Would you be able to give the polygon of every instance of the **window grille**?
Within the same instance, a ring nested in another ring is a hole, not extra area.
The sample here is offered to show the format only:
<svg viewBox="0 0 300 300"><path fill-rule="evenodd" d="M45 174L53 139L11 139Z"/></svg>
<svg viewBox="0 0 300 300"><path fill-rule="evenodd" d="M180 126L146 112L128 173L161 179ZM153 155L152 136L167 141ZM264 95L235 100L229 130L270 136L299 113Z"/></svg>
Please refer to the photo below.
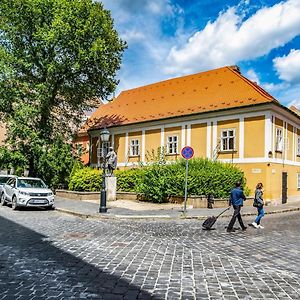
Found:
<svg viewBox="0 0 300 300"><path fill-rule="evenodd" d="M300 156L300 136L298 136L297 139L297 155Z"/></svg>
<svg viewBox="0 0 300 300"><path fill-rule="evenodd" d="M81 144L76 144L77 155L80 156L82 156L83 150L83 145Z"/></svg>
<svg viewBox="0 0 300 300"><path fill-rule="evenodd" d="M167 154L177 154L178 152L178 136L168 136L167 139Z"/></svg>
<svg viewBox="0 0 300 300"><path fill-rule="evenodd" d="M137 139L131 139L130 142L130 156L139 156L140 154L140 149L139 140Z"/></svg>
<svg viewBox="0 0 300 300"><path fill-rule="evenodd" d="M221 151L234 151L235 149L235 130L233 129L228 129L226 130L222 130L221 133Z"/></svg>
<svg viewBox="0 0 300 300"><path fill-rule="evenodd" d="M283 151L283 145L284 143L282 133L282 129L280 128L276 128L276 145L275 150L281 152Z"/></svg>

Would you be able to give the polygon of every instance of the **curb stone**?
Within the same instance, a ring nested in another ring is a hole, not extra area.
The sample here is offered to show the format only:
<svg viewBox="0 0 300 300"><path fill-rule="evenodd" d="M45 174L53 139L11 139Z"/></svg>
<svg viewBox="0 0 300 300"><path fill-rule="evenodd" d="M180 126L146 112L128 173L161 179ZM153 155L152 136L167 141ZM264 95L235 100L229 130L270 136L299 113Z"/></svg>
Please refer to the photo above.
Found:
<svg viewBox="0 0 300 300"><path fill-rule="evenodd" d="M175 217L174 217L167 215L112 215L95 215L77 212L72 211L70 210L59 208L55 208L56 211L64 213L83 218L89 218L101 220L114 220L135 219L133 220L145 219L149 220L150 219L162 219L166 220L179 219L179 220L188 219L205 220L209 216L186 216L182 215ZM288 212L299 211L300 207L295 207L293 208L283 209L275 211L271 211L265 213L267 214L273 214L284 213ZM242 216L255 216L258 214L256 213L242 213ZM219 217L222 218L231 217L231 215L223 215Z"/></svg>
<svg viewBox="0 0 300 300"><path fill-rule="evenodd" d="M99 217L98 215L84 214L86 213L75 212L70 210L59 208L55 208L55 212L56 211L68 214L79 217L87 219L87 218L94 219L106 220L113 219L118 219L113 216L104 216L99 214Z"/></svg>

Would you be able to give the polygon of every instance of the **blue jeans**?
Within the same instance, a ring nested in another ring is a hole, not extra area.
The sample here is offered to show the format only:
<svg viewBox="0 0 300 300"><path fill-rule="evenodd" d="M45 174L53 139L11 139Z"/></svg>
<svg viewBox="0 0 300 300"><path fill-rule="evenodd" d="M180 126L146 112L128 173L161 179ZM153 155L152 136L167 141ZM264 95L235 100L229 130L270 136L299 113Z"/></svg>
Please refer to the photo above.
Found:
<svg viewBox="0 0 300 300"><path fill-rule="evenodd" d="M257 207L258 215L255 220L255 224L256 223L259 225L262 218L265 214L263 207L262 205L261 207Z"/></svg>

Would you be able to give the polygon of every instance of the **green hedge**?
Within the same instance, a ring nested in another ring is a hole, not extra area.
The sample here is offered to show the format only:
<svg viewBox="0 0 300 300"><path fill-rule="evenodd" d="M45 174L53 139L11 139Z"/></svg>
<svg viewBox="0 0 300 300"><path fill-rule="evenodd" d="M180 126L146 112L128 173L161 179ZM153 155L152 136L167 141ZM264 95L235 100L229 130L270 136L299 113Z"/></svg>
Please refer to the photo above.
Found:
<svg viewBox="0 0 300 300"><path fill-rule="evenodd" d="M69 184L68 186L70 190L79 191L100 191L102 186L102 171L95 169L87 167L84 167L73 171L70 177Z"/></svg>
<svg viewBox="0 0 300 300"><path fill-rule="evenodd" d="M144 168L140 168L138 169L129 169L124 171L116 170L114 174L117 178L117 187L118 191L131 192L136 192L136 189L137 181L138 183L143 175Z"/></svg>
<svg viewBox="0 0 300 300"><path fill-rule="evenodd" d="M130 169L122 171L116 171L117 181L117 188L119 191L132 192L136 192L142 195L145 200L155 202L165 202L172 196L184 196L185 172L186 160L179 160L171 164L162 163L158 163L136 169ZM237 181L242 181L246 195L249 191L245 184L246 183L243 172L235 166L227 163L215 162L205 159L191 159L189 163L188 190L188 195L206 195L211 194L216 198L227 198L231 189ZM101 171L86 167L72 172L69 185L69 189L79 191L101 191Z"/></svg>
<svg viewBox="0 0 300 300"><path fill-rule="evenodd" d="M167 201L172 196L184 196L185 172L186 160L180 160L171 164L162 164L156 163L150 166L135 170L127 170L120 172L123 179L119 181L118 175L118 189L124 191L134 191L143 195L145 200L161 203ZM234 165L220 162L215 162L205 159L191 159L189 163L188 190L188 195L206 195L211 194L216 198L227 198L230 191L237 181L242 181L245 192L249 194L249 189L245 186L246 181L243 172ZM127 182L126 177L130 183L130 190L127 186Z"/></svg>

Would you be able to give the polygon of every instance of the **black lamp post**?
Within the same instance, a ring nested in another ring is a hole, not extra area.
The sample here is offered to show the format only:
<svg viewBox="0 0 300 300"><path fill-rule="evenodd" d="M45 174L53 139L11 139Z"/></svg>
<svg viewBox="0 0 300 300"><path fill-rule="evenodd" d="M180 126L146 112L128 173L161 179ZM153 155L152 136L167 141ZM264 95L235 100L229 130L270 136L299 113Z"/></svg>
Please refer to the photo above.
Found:
<svg viewBox="0 0 300 300"><path fill-rule="evenodd" d="M105 213L107 212L106 201L106 184L105 180L106 178L106 155L107 155L106 151L106 147L104 147L105 144L106 146L109 140L110 134L110 133L105 127L100 133L100 137L102 145L103 151L103 163L102 168L103 166L102 181L102 188L100 198L100 202L99 213Z"/></svg>

